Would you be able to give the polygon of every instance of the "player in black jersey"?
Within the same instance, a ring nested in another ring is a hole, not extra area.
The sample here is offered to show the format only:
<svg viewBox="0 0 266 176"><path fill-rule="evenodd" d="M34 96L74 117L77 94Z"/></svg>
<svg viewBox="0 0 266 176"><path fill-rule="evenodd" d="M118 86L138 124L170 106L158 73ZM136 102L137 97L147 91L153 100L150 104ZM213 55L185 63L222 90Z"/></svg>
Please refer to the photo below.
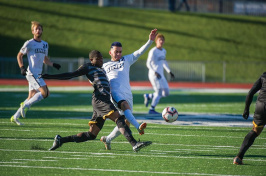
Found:
<svg viewBox="0 0 266 176"><path fill-rule="evenodd" d="M266 123L266 72L264 72L260 77L254 84L252 88L250 90L246 98L245 107L244 111L243 116L244 119L248 119L249 115L249 109L252 102L253 97L256 92L260 90L256 103L255 111L254 113L253 128L246 136L240 148L240 150L238 154L234 159L233 163L240 165L244 163L242 161L245 153L253 143L263 130L264 127Z"/></svg>
<svg viewBox="0 0 266 176"><path fill-rule="evenodd" d="M53 75L44 74L39 77L47 79L69 79L80 76L86 75L88 79L94 87L94 91L92 96L92 100L93 112L92 118L89 123L90 128L88 132L82 132L75 135L64 137L59 136L61 135L56 135L53 145L49 150L54 150L60 147L64 143L71 142L75 142L77 143L95 139L102 128L105 122L106 118L109 118L116 123L121 133L122 133L132 146L134 151L137 152L142 148L147 146L153 143L149 141L145 142L137 142L132 135L130 128L126 125L124 116L121 116L111 101L110 90L109 82L106 76L105 71L101 68L103 64L103 58L101 53L96 50L90 51L89 57L91 62L83 65L79 67L76 71L72 72L65 73Z"/></svg>

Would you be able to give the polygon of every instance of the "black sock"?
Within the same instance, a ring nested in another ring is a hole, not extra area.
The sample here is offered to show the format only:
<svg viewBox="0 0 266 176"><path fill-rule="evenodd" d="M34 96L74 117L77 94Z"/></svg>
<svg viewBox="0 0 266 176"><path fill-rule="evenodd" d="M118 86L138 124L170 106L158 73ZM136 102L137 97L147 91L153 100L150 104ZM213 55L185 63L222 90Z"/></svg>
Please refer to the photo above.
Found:
<svg viewBox="0 0 266 176"><path fill-rule="evenodd" d="M60 141L61 143L74 142L78 143L80 142L84 142L89 140L93 140L97 137L90 132L82 132L84 133L79 133L76 135L69 136L65 137L62 137Z"/></svg>
<svg viewBox="0 0 266 176"><path fill-rule="evenodd" d="M245 153L254 142L256 137L258 136L257 133L252 130L246 135L246 138L245 136L244 140L240 148L240 150L237 156L242 160L244 156Z"/></svg>
<svg viewBox="0 0 266 176"><path fill-rule="evenodd" d="M117 126L120 132L122 133L132 146L136 146L135 145L137 142L132 135L132 133L130 129L126 123L125 122L125 118L124 116L120 116L116 121Z"/></svg>

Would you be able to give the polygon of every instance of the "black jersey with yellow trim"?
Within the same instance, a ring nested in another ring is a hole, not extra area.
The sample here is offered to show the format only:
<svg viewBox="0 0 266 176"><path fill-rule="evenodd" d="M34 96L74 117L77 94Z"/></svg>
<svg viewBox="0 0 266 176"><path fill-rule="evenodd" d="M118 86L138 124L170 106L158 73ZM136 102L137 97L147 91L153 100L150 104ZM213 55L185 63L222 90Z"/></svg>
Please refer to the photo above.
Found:
<svg viewBox="0 0 266 176"><path fill-rule="evenodd" d="M110 95L110 87L108 79L105 72L102 68L95 66L90 63L86 63L86 64L80 66L76 71L72 72L67 72L65 73L52 75L46 74L41 75L42 78L49 79L54 79L65 80L84 75L86 75L86 76L94 88L94 91L95 95Z"/></svg>

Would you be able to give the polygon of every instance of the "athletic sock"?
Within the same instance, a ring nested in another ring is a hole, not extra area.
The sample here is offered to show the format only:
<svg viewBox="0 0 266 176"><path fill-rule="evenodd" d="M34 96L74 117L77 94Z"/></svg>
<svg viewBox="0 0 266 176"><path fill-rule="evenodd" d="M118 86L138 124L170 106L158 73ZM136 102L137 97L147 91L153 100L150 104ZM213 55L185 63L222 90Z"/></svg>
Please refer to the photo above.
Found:
<svg viewBox="0 0 266 176"><path fill-rule="evenodd" d="M120 116L117 120L116 122L117 126L120 131L125 137L132 146L135 146L137 142L132 135L132 133L130 129L126 123L125 122L125 118L122 116Z"/></svg>
<svg viewBox="0 0 266 176"><path fill-rule="evenodd" d="M42 92L39 92L37 93L24 104L25 107L30 108L33 104L38 102L42 100L43 98L42 94L40 93Z"/></svg>
<svg viewBox="0 0 266 176"><path fill-rule="evenodd" d="M62 137L60 140L61 143L74 142L78 143L80 142L84 142L89 140L93 140L97 137L90 132L81 132L83 133L79 133L76 135L69 136L65 137Z"/></svg>
<svg viewBox="0 0 266 176"><path fill-rule="evenodd" d="M119 130L117 126L113 129L113 130L106 138L106 142L109 143L110 142L120 135L121 133Z"/></svg>
<svg viewBox="0 0 266 176"><path fill-rule="evenodd" d="M237 156L242 160L244 156L245 153L254 142L256 137L258 136L256 132L252 130L246 135L246 138L245 136L244 140L240 148L240 150Z"/></svg>
<svg viewBox="0 0 266 176"><path fill-rule="evenodd" d="M139 128L139 123L137 122L130 109L128 109L124 111L124 114L127 120L137 129Z"/></svg>

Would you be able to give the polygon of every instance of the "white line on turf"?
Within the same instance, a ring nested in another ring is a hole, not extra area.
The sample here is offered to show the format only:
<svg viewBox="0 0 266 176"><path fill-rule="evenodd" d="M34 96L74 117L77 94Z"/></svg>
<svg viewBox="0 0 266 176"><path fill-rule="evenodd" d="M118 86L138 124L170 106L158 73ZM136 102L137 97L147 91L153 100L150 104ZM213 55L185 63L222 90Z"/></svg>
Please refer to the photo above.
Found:
<svg viewBox="0 0 266 176"><path fill-rule="evenodd" d="M112 157L118 156L137 157L146 157L151 158L149 157L160 158L173 158L192 159L198 159L217 160L232 160L232 158L230 157L223 157L225 158L219 157L219 158L200 156L173 156L165 155L158 153L150 154L149 152L147 155L143 154L139 154L129 153L128 154L124 153L120 154L116 153L102 153L84 152L77 152L59 151L52 151L34 150L20 150L4 149L0 149L0 151L13 152L28 152L33 153L31 152L46 153L56 153L75 154L82 154L85 158L86 159L90 159L93 155L110 156L114 156ZM260 159L248 159L247 157L246 161L247 161L266 162L266 160Z"/></svg>
<svg viewBox="0 0 266 176"><path fill-rule="evenodd" d="M171 172L162 172L150 171L132 170L127 170L113 169L89 168L77 168L59 167L54 167L40 166L36 166L18 165L0 165L0 167L6 167L21 168L25 168L50 169L68 170L88 171L92 171L109 172L114 172L131 173L141 173L156 174L160 174L177 175L199 175L216 176L239 176L237 175L216 174L200 173L189 173Z"/></svg>

